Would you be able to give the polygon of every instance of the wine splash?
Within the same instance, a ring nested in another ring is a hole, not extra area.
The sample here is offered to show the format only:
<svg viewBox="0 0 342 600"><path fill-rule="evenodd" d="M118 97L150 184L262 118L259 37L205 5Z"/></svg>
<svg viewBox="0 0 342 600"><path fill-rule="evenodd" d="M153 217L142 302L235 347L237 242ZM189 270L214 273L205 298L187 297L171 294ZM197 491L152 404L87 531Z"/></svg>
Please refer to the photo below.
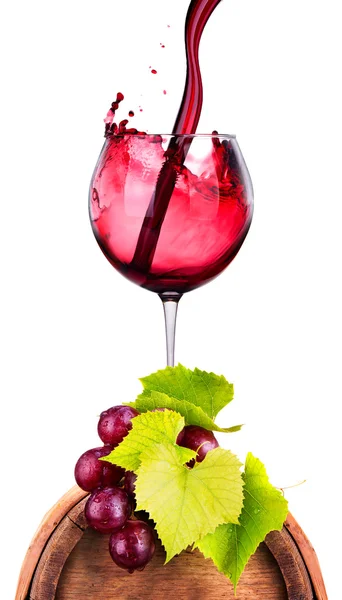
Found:
<svg viewBox="0 0 342 600"><path fill-rule="evenodd" d="M150 266L137 269L133 260L141 230L153 196L163 183L160 173L165 171L165 144L169 145L172 138L181 144L184 136L162 136L144 134L115 136L107 138L93 176L90 192L90 213L93 231L101 250L112 265L122 274L135 283L151 291L159 293L170 292L185 293L202 285L217 276L234 258L243 242L248 231L252 216L251 188L249 176L236 140L228 136L194 136L186 165L173 161L171 172L176 179L174 188L160 232L152 241L157 246L153 256L149 255Z"/></svg>
<svg viewBox="0 0 342 600"><path fill-rule="evenodd" d="M134 134L139 134L144 135L144 132L140 132L134 128L127 128L128 119L122 120L118 125L114 122L115 114L119 107L120 103L124 100L124 95L118 91L116 99L112 104L104 120L105 124L105 138L113 135ZM130 117L134 117L134 113L131 109L128 114Z"/></svg>

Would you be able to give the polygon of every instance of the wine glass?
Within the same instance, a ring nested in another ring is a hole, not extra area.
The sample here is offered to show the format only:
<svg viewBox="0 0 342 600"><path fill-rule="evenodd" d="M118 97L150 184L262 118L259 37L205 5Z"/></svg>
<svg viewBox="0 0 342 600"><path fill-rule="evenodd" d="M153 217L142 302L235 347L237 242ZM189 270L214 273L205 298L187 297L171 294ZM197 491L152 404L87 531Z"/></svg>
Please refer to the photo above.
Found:
<svg viewBox="0 0 342 600"><path fill-rule="evenodd" d="M178 303L183 294L209 282L225 269L239 251L250 226L253 210L253 194L251 180L235 136L216 134L173 135L125 134L107 136L90 183L89 206L92 229L101 250L112 265L123 275L133 282L159 295L164 307L168 366L174 366L175 331Z"/></svg>

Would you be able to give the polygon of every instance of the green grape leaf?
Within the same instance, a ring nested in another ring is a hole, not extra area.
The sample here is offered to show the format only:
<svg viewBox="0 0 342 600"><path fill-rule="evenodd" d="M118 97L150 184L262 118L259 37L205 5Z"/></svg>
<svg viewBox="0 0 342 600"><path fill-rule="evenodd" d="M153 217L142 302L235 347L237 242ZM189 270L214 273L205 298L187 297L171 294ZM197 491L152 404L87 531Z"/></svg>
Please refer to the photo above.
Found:
<svg viewBox="0 0 342 600"><path fill-rule="evenodd" d="M227 428L221 428L204 412L202 408L193 404L193 403L183 399L172 398L164 393L151 390L147 393L142 393L134 402L127 404L140 412L150 411L158 407L164 407L175 411L184 417L186 425L194 425L199 426L211 431L216 431L228 433L239 431L243 425L238 425Z"/></svg>
<svg viewBox="0 0 342 600"><path fill-rule="evenodd" d="M233 385L228 382L225 377L199 370L197 368L192 371L179 364L177 367L169 367L158 371L140 380L144 388L143 394L149 396L152 391L162 392L170 397L180 400L184 400L193 404L201 408L211 419L215 419L219 411L232 401L234 393Z"/></svg>
<svg viewBox="0 0 342 600"><path fill-rule="evenodd" d="M244 483L244 500L242 512L238 524L227 523L219 526L214 533L209 534L195 544L207 558L211 558L220 572L224 573L232 582L235 588L248 561L259 545L270 531L281 529L286 518L288 510L287 502L281 493L270 484L265 468L262 462L249 453L246 460L245 471L243 475Z"/></svg>
<svg viewBox="0 0 342 600"><path fill-rule="evenodd" d="M108 455L104 457L107 461L122 467L127 470L136 471L140 465L140 457L142 452L148 448L157 444L166 443L175 444L178 435L184 426L184 418L175 412L168 410L162 412L154 412L144 413L135 417L132 420L132 428L120 444ZM181 451L178 445L176 451L180 459L184 463L196 456L196 452L183 448Z"/></svg>
<svg viewBox="0 0 342 600"><path fill-rule="evenodd" d="M136 490L137 510L146 510L155 523L158 534L166 551L166 562L188 546L206 534L214 532L219 524L228 522L238 523L243 501L243 483L240 469L241 463L230 451L219 448L209 451L202 463L196 463L193 469L189 469L180 462L175 446L169 443L152 445L140 455L141 465L137 472Z"/></svg>

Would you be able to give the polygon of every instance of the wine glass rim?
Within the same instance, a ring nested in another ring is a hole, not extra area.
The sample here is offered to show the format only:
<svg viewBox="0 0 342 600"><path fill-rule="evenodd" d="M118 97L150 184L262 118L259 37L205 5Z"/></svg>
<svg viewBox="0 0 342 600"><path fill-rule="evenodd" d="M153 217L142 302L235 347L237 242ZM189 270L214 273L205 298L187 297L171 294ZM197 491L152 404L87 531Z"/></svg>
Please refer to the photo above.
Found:
<svg viewBox="0 0 342 600"><path fill-rule="evenodd" d="M170 133L138 133L124 132L120 134L111 134L110 138L111 137L116 137L121 138L124 136L138 137L137 138L146 136L150 137L154 137L158 136L161 137L168 136L166 137L189 138L219 138L236 139L236 134L216 133L198 133L192 134L184 133L186 134Z"/></svg>

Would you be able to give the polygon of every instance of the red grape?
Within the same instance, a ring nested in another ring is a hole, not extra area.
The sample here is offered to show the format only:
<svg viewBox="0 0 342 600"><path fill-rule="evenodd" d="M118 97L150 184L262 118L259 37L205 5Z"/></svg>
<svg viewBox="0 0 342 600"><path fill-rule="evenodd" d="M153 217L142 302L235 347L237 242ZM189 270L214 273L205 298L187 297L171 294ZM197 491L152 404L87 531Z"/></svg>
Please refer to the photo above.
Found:
<svg viewBox="0 0 342 600"><path fill-rule="evenodd" d="M153 557L155 550L155 543L153 531L149 525L142 521L138 520L128 520L125 526L119 531L111 535L109 542L109 549L112 559L120 568L127 569L131 573L137 569L142 570Z"/></svg>
<svg viewBox="0 0 342 600"><path fill-rule="evenodd" d="M111 452L112 448L111 446L103 446L86 451L78 460L76 464L74 473L77 484L85 491L92 491L101 486L103 487L117 484L123 476L125 472L122 468L108 462L100 461L99 458L107 455Z"/></svg>
<svg viewBox="0 0 342 600"><path fill-rule="evenodd" d="M219 445L213 433L210 431L198 426L194 426L190 425L185 427L179 434L177 438L177 445L188 448L197 452L196 462L202 462L209 451L218 447ZM193 458L189 463L189 466L193 466L195 462Z"/></svg>
<svg viewBox="0 0 342 600"><path fill-rule="evenodd" d="M85 506L85 516L89 526L99 532L104 534L113 532L121 529L126 522L131 513L131 505L127 493L123 490L117 487L106 487L95 490L90 496Z"/></svg>
<svg viewBox="0 0 342 600"><path fill-rule="evenodd" d="M115 406L101 413L98 425L98 435L105 444L118 445L127 434L132 427L131 419L140 414L135 409L127 406Z"/></svg>

